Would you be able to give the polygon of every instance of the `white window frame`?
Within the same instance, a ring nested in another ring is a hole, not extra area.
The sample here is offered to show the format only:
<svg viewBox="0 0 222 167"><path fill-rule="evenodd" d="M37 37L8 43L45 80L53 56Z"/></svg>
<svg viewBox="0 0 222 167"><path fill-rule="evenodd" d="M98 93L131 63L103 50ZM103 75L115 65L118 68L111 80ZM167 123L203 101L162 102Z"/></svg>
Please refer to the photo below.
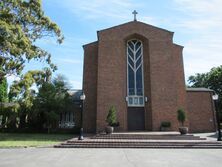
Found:
<svg viewBox="0 0 222 167"><path fill-rule="evenodd" d="M127 55L127 103L129 107L144 107L145 103L144 98L144 77L143 60L143 44L141 40L135 39L132 39L128 40L126 45ZM141 56L140 55L137 59L136 56L135 56L138 50L136 52L135 47L136 43L132 45L134 45L134 50L133 50L130 48L133 53L134 57L134 60L130 57L128 52L129 42L134 41L132 40L136 40L136 41L141 43L141 46L139 47L141 50ZM142 75L142 96L139 96L135 94L137 94L136 83L136 73L138 69L141 65ZM131 67L134 72L134 83L135 95L130 95L129 94L129 79L128 64ZM140 57L141 57L141 63L136 69L136 63ZM129 63L129 60L130 58L132 62L133 60L134 65L133 69L132 67ZM142 98L142 104L139 103L139 99ZM132 105L130 102L132 98Z"/></svg>
<svg viewBox="0 0 222 167"><path fill-rule="evenodd" d="M74 112L72 111L68 111L70 112L66 112L62 113L62 119L60 118L61 119L59 125L60 128L73 128L75 126L74 117Z"/></svg>

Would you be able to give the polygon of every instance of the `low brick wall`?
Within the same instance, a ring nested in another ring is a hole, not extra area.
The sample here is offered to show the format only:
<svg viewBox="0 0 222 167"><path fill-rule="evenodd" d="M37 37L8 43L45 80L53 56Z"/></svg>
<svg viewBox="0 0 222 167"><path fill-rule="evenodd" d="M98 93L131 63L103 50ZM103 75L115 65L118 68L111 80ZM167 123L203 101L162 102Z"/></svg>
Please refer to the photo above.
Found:
<svg viewBox="0 0 222 167"><path fill-rule="evenodd" d="M214 105L212 99L212 92L208 91L187 91L187 105L189 124L189 131L192 132L212 132L216 130L216 119L215 115L216 115L214 108Z"/></svg>

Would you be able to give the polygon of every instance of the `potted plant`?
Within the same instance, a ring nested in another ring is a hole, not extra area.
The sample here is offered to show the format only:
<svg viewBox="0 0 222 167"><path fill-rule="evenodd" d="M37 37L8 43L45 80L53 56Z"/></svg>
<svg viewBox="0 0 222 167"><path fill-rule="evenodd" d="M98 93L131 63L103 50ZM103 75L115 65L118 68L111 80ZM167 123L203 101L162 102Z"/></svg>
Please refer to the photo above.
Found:
<svg viewBox="0 0 222 167"><path fill-rule="evenodd" d="M118 123L116 117L116 108L113 106L111 106L108 113L106 120L106 121L108 124L105 130L107 134L112 134L114 130L114 125L115 127Z"/></svg>
<svg viewBox="0 0 222 167"><path fill-rule="evenodd" d="M184 127L184 123L186 119L186 115L184 110L182 109L178 109L177 112L177 118L179 122L180 122L182 126L180 128L179 126L179 131L181 134L182 135L189 133L188 132L188 127Z"/></svg>
<svg viewBox="0 0 222 167"><path fill-rule="evenodd" d="M161 122L160 130L163 131L169 131L169 130L171 126L171 122L165 121L163 122Z"/></svg>

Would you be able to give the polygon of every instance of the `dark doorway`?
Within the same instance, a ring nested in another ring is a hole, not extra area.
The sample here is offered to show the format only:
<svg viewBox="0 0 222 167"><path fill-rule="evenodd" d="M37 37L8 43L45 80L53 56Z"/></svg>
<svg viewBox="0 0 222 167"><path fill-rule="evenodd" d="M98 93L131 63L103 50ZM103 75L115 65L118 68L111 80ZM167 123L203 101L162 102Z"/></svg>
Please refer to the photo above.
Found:
<svg viewBox="0 0 222 167"><path fill-rule="evenodd" d="M144 115L145 117L144 111L144 107L128 107L128 129L129 131L140 130L145 130L145 122Z"/></svg>

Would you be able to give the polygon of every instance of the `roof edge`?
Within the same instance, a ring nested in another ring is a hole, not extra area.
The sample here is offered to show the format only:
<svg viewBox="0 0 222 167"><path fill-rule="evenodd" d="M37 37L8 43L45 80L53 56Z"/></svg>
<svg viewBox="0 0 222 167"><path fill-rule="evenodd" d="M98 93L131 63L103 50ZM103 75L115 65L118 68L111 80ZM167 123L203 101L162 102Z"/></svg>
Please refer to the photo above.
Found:
<svg viewBox="0 0 222 167"><path fill-rule="evenodd" d="M202 87L198 88L186 88L186 91L195 92L214 92L214 90L206 88L202 88L204 87L200 88Z"/></svg>
<svg viewBox="0 0 222 167"><path fill-rule="evenodd" d="M98 41L93 41L95 42L91 42L87 44L82 45L83 48L88 47L86 46L92 45L98 43Z"/></svg>
<svg viewBox="0 0 222 167"><path fill-rule="evenodd" d="M174 32L172 31L171 31L161 28L154 26L150 24L145 23L140 21L132 21L128 22L118 25L108 28L97 31L97 34L100 32L106 31L107 30L116 28L124 25L132 23L137 23L135 22L139 23L149 26L150 26L157 29L164 31L165 31L172 34L173 36Z"/></svg>
<svg viewBox="0 0 222 167"><path fill-rule="evenodd" d="M173 42L174 45L183 49L184 47L184 46L174 43Z"/></svg>

